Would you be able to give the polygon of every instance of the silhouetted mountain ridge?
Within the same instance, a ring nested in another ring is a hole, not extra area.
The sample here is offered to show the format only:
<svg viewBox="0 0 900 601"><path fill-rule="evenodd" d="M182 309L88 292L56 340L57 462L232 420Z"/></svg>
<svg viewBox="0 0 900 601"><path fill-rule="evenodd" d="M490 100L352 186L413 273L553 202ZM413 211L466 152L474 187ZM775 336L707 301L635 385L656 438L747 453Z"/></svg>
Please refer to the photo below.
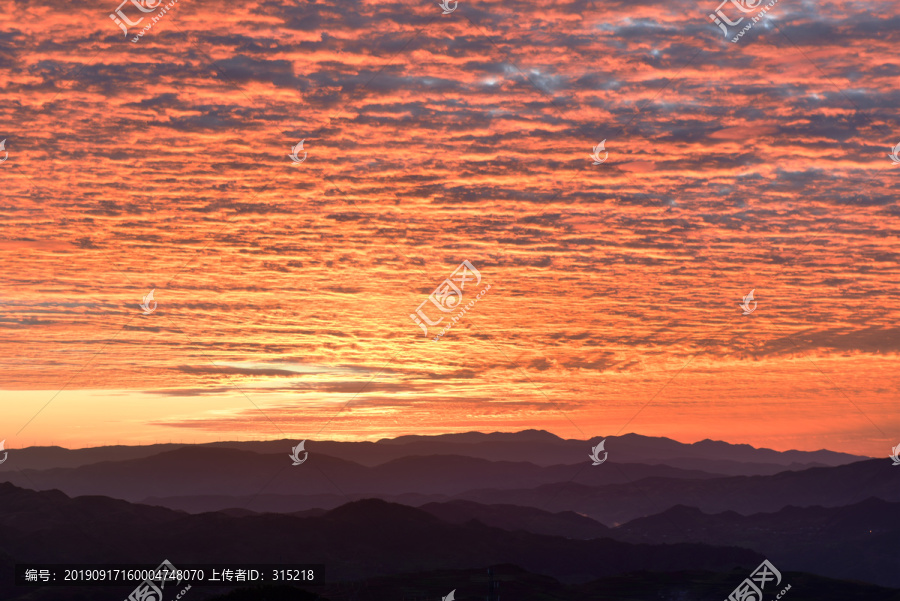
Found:
<svg viewBox="0 0 900 601"><path fill-rule="evenodd" d="M0 514L7 515L0 532L5 548L15 550L16 561L68 562L75 558L85 563L116 562L154 563L165 557L175 563L251 562L256 563L316 563L328 566L332 579L371 577L386 573L412 572L433 569L464 569L506 562L568 582L582 582L603 576L635 570L703 569L728 570L734 565L754 566L761 560L758 554L735 548L714 548L701 545L633 545L608 539L578 540L502 530L472 523L463 525L449 524L420 509L371 500L352 503L318 517L302 518L278 514L232 517L222 513L190 515L133 504L126 512L121 501L94 499L61 499L58 493L5 488L8 494L0 495ZM111 504L121 506L115 513L104 510ZM48 519L60 515L70 515L67 521ZM38 529L32 525L50 522L51 526Z"/></svg>
<svg viewBox="0 0 900 601"><path fill-rule="evenodd" d="M385 501L380 499L364 499L356 501L352 501L324 513L321 518L347 523L352 526L369 527L375 522L394 522L403 520L408 524L435 525L441 523L440 519L430 513L423 510Z"/></svg>
<svg viewBox="0 0 900 601"><path fill-rule="evenodd" d="M564 486L546 485L525 489L484 489L467 491L456 497L484 504L512 504L544 508L553 512L571 510L588 516L611 527L639 517L657 514L675 505L696 507L705 512L714 513L732 510L744 515L761 512L773 512L790 505L805 507L817 505L832 507L854 504L871 497L893 502L900 502L900 479L896 478L890 460L874 459L835 467L813 468L796 472L783 472L770 476L740 476L698 480L663 478L645 478L628 483L591 486L573 482Z"/></svg>
<svg viewBox="0 0 900 601"><path fill-rule="evenodd" d="M845 507L810 506L806 507L786 506L776 512L742 515L735 512L705 513L693 507L674 506L659 514L633 520L612 530L609 535L618 540L630 542L675 543L690 542L717 545L735 544L758 551L777 564L789 565L794 569L843 578L853 578L888 586L900 587L900 555L896 550L896 541L900 536L900 502L889 502L875 498L869 498Z"/></svg>
<svg viewBox="0 0 900 601"><path fill-rule="evenodd" d="M46 489L57 488L71 495L99 494L141 503L150 497L233 496L253 495L264 489L269 494L321 495L339 492L348 496L342 501L352 500L352 496L394 496L405 493L454 495L486 486L494 488L530 488L544 484L570 481L597 484L623 482L654 476L703 479L715 477L705 472L680 470L669 466L621 465L615 470L592 471L583 469L583 465L538 466L527 462L501 462L463 456L436 455L403 457L372 467L321 454L312 455L303 466L291 466L287 453L270 455L227 448L201 447L185 447L142 458L116 462L102 462L81 467L7 473L7 480L18 485ZM207 510L236 506L231 501L217 507L205 506Z"/></svg>
<svg viewBox="0 0 900 601"><path fill-rule="evenodd" d="M597 521L570 511L551 513L539 509L514 505L484 505L462 500L455 500L444 503L430 503L420 506L421 509L447 522L454 523L466 523L471 520L476 520L486 525L512 531L521 530L538 534L544 534L569 538L588 539L609 536L611 530Z"/></svg>
<svg viewBox="0 0 900 601"><path fill-rule="evenodd" d="M589 440L564 439L543 430L525 430L518 432L470 432L430 436L412 435L370 442L307 441L307 450L314 454L319 453L370 467L401 457L415 455L460 455L496 461L524 461L543 466L582 463L591 446L605 437L599 435ZM654 465L669 465L677 468L733 475L770 474L787 469L802 469L815 465L833 466L860 460L864 457L825 450L813 451L777 451L708 440L690 444L659 437L650 437L633 434L606 437L606 448L618 462ZM119 461L146 457L189 445L166 444L134 447L116 446L69 450L53 447L34 447L12 450L16 469L46 469L81 466L104 461ZM230 448L265 454L287 454L297 440L273 440L275 441L217 442L195 446L210 448Z"/></svg>

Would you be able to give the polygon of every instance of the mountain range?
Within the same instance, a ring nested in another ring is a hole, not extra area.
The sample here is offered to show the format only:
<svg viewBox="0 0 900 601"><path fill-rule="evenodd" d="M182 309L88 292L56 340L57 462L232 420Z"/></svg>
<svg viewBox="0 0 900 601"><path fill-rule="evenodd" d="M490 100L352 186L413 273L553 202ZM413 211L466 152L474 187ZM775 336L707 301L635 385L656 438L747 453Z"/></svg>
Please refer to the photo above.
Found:
<svg viewBox="0 0 900 601"><path fill-rule="evenodd" d="M290 512L334 508L349 501L373 497L415 506L458 499L475 501L485 505L515 505L582 513L610 527L681 504L709 512L734 511L741 513L776 511L784 506L843 505L874 497L890 501L900 500L900 490L886 460L862 460L824 450L804 455L799 450L781 454L770 450L713 442L684 445L673 441L628 435L613 439L608 462L596 467L589 464L584 441L577 441L582 456L577 463L546 464L477 457L471 455L512 456L524 448L567 449L569 462L577 459L572 443L544 432L528 431L514 434L467 434L432 437L403 437L398 441L371 443L308 443L309 460L301 466L292 466L284 445L279 453L259 452L273 448L274 442L240 443L241 449L223 445L184 446L137 458L134 449L125 454L128 458L72 466L74 459L61 462L70 466L38 469L23 466L47 461L56 451L22 449L0 471L0 478L35 490L58 489L70 495L100 495L197 512L242 508L258 511ZM647 457L675 445L694 462L732 461L726 457L768 461L764 466L782 466L776 474L731 476L659 463L625 463L620 456ZM369 455L365 464L329 455L315 449L359 450L363 447L342 445L367 445L368 449L383 449ZM373 456L392 457L400 450L423 452L425 447L471 453L459 455L430 454L402 456L374 463ZM800 459L837 464L798 469ZM78 456L97 459L108 455L94 452Z"/></svg>
<svg viewBox="0 0 900 601"><path fill-rule="evenodd" d="M352 502L318 516L302 517L279 514L233 516L220 513L191 514L100 497L70 498L58 491L32 491L0 483L0 539L7 554L15 553L15 562L65 563L75 557L82 563L158 563L165 557L175 565L198 563L237 563L324 564L327 569L323 579L338 581L441 569L466 569L497 564L514 564L528 571L544 574L562 582L577 583L638 570L661 571L698 569L725 572L737 565L752 568L763 559L757 553L743 549L694 544L656 545L626 543L605 538L582 540L499 529L476 522L452 525L422 510L375 499ZM15 598L8 582L3 598ZM13 566L7 563L1 569L10 574Z"/></svg>
<svg viewBox="0 0 900 601"><path fill-rule="evenodd" d="M527 430L513 433L459 433L430 436L406 436L369 442L307 441L306 450L370 467L409 456L448 455L478 458L493 461L525 462L540 466L579 464L585 459L591 447L604 438L599 436L589 441L562 438L543 430ZM697 470L724 475L763 475L818 466L835 466L870 458L826 450L812 451L780 451L710 440L685 443L662 437L649 437L630 433L620 436L605 436L605 447L618 462L670 466L686 470ZM109 446L80 449L67 449L60 447L31 447L15 450L16 469L44 470L54 468L70 468L107 461L138 459L186 447L230 448L264 454L286 453L298 442L291 440L219 442L196 445L166 444L139 446Z"/></svg>
<svg viewBox="0 0 900 601"><path fill-rule="evenodd" d="M711 441L690 444L630 434L606 439L607 462L593 466L587 455L596 441L565 440L540 430L514 433L473 433L410 437L362 443L307 441L308 461L294 467L288 455L296 440L84 449L35 448L13 449L0 469L0 566L26 561L95 563L107 561L157 563L166 557L175 563L247 562L320 563L330 567L329 585L303 592L291 587L246 592L206 589L190 593L193 598L240 597L349 600L336 583L351 581L369 591L359 598L382 599L418 595L402 583L404 574L426 583L443 574L475 578L489 566L503 566L522 577L509 585L517 599L640 599L649 592L641 582L658 580L670 599L723 599L722 583L767 558L817 591L844 591L846 599L865 599L863 582L900 589L900 558L891 545L900 533L900 471L887 459L871 459L827 451L777 451ZM92 598L88 589L70 590L71 598L46 589L28 592L28 601ZM0 582L0 600L24 593ZM674 572L691 581L680 587L665 579ZM880 590L877 599L891 598L895 591ZM821 578L844 578L829 588ZM519 592L523 580L532 584Z"/></svg>
<svg viewBox="0 0 900 601"><path fill-rule="evenodd" d="M900 531L897 515L900 504L871 500L845 509L789 508L775 514L744 516L734 513L706 516L692 508L679 507L611 529L572 513L554 514L521 507L487 507L468 502L434 504L418 509L372 499L349 503L331 511L315 510L302 515L205 513L197 515L101 497L70 498L58 491L36 492L0 483L0 566L5 572L18 562L66 562L77 556L80 562L155 563L163 557L180 564L225 562L322 563L327 567L323 587L309 589L330 600L348 599L338 583L352 582L369 591L358 599L384 599L376 592L423 587L442 571L455 576L457 585L479 580L473 575L486 566L506 565L521 577L506 580L506 594L532 581L530 594L517 594L516 599L642 599L641 594L660 594L648 582L664 583L670 594L692 592L691 599L722 598L766 557L796 584L797 578L813 579L816 591L828 590L821 578L838 577L895 587L892 591L854 582L831 582L850 599L900 599L900 573L896 569L898 555L890 550ZM76 599L65 589L20 590L0 581L0 598L54 601ZM197 599L224 594L222 589L195 589ZM282 590L279 598L304 598L304 594ZM833 596L812 597L810 589L794 598L838 599ZM612 584L622 589L622 596L609 597ZM545 596L530 596L543 589ZM768 547L764 554L755 547Z"/></svg>

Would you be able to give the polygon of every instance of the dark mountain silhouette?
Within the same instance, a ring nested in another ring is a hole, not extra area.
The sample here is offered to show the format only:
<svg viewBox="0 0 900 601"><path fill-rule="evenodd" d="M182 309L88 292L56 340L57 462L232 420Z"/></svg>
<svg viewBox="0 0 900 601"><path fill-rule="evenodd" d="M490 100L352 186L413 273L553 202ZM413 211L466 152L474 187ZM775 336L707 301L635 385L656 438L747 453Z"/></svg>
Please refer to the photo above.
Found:
<svg viewBox="0 0 900 601"><path fill-rule="evenodd" d="M232 515L222 512L196 515L101 497L70 498L58 491L32 491L0 483L0 571L20 562L129 562L155 564L165 557L175 563L248 562L257 563L320 563L328 567L328 580L367 580L390 579L431 570L471 570L497 564L514 564L539 579L558 580L552 596L523 598L602 599L610 590L591 591L592 579L623 577L624 600L648 593L630 573L641 570L657 573L697 569L725 573L738 566L743 574L767 557L784 572L805 565L810 572L890 585L900 579L894 546L900 527L898 504L872 499L847 508L787 508L774 514L743 516L733 512L710 516L688 507L675 507L664 514L639 520L607 532L621 540L564 538L526 532L528 528L563 531L580 526L581 515L551 514L521 507L484 507L463 501L429 506L428 511L372 499L349 503L331 511L315 510L306 517L276 514ZM14 599L25 593L0 581L0 599ZM672 581L696 599L699 589L683 581ZM75 599L42 592L28 599ZM500 522L507 530L488 526L483 521ZM732 589L717 590L719 601ZM860 591L852 586L848 590L851 599ZM741 578L734 577L728 584L733 588Z"/></svg>
<svg viewBox="0 0 900 601"><path fill-rule="evenodd" d="M663 459L669 456L730 460L744 462L775 463L779 464L820 462L832 465L866 458L824 450L812 452L800 451L779 452L769 449L758 449L746 444L733 444L720 441L705 440L697 443L681 443L665 437L651 437L630 433L622 436L597 436L589 440L593 442L605 438L608 445L612 444L623 453L635 453L629 460ZM418 444L503 444L550 445L583 449L586 441L571 439L564 439L543 430L525 430L511 433L484 433L478 432L454 433L431 436L411 435L379 440L380 444L409 447Z"/></svg>
<svg viewBox="0 0 900 601"><path fill-rule="evenodd" d="M30 469L40 470L58 468L77 467L107 461L119 461L143 458L184 447L188 445L168 443L170 444L139 445L135 446L116 445L77 449L68 449L56 446L40 447L29 447L21 449L13 449L10 453L13 463L4 467L17 470ZM0 469L0 476L4 471Z"/></svg>
<svg viewBox="0 0 900 601"><path fill-rule="evenodd" d="M670 543L691 542L719 545L733 544L758 551L777 564L784 563L795 569L842 578L854 578L886 586L900 587L900 553L897 549L897 541L900 537L900 503L890 503L879 499L871 498L856 504L838 508L810 507L787 507L775 513L762 513L746 516L730 512L709 515L691 507L676 506L658 515L636 519L613 530L611 536L619 540L634 542Z"/></svg>
<svg viewBox="0 0 900 601"><path fill-rule="evenodd" d="M453 455L497 461L526 462L541 466L580 464L585 460L591 446L604 437L599 436L588 441L563 439L545 431L528 430L514 433L485 433L473 432L432 436L406 436L370 442L307 441L307 450L369 467L410 456ZM665 438L627 434L606 437L606 448L617 462L662 465L726 475L756 475L771 474L788 469L796 470L816 466L835 466L865 459L859 456L823 450L811 452L801 451L778 452L773 450L709 440L688 444ZM121 461L146 457L188 446L204 448L230 448L264 454L287 454L297 440L277 440L273 441L220 442L197 445L166 444L145 446L114 446L69 450L58 447L31 447L14 451L15 469L45 469L75 467L106 461Z"/></svg>
<svg viewBox="0 0 900 601"><path fill-rule="evenodd" d="M384 439L374 443L351 443L358 446L328 441L316 443L323 453L368 465L385 462L400 456L441 454L470 456L496 461L526 461L537 465L578 464L586 458L591 446L605 437L599 435L589 441L564 439L542 430L527 430L513 433L487 433L473 432L432 436L402 436L395 439ZM627 434L622 436L606 436L605 448L619 463L638 463L650 465L666 465L688 470L697 470L725 475L754 475L771 474L790 469L804 469L815 466L834 466L861 460L865 457L823 450L811 452L799 451L782 452L708 440L688 444L661 437L649 437L636 434Z"/></svg>
<svg viewBox="0 0 900 601"><path fill-rule="evenodd" d="M173 497L149 497L141 501L144 504L161 506L193 513L200 513L214 511L237 511L248 510L254 513L268 512L293 514L320 509L333 509L348 502L374 497L369 494L277 495L262 493L242 496L212 495L177 496ZM395 495L378 495L377 498L414 507L431 502L444 502L452 497L445 495L423 495L412 493Z"/></svg>
<svg viewBox="0 0 900 601"><path fill-rule="evenodd" d="M469 457L435 455L404 457L372 468L320 454L312 457L301 466L292 466L287 454L267 455L227 448L186 447L143 458L114 462L104 462L79 467L6 473L7 480L21 486L61 490L71 495L97 494L141 502L151 497L168 496L225 495L231 496L253 495L265 488L266 494L298 494L309 495L342 493L368 496L393 495L406 493L454 495L475 488L529 488L549 483L572 481L587 484L614 484L650 477L703 479L715 476L702 472L681 470L667 466L625 465L613 470L586 470L583 465L538 466L524 462L496 462Z"/></svg>
<svg viewBox="0 0 900 601"><path fill-rule="evenodd" d="M587 539L598 538L610 535L611 530L599 522L573 512L550 513L539 509L509 505L483 505L467 501L456 500L445 503L428 503L418 508L450 523L462 524L474 520L489 526L511 531L520 530L537 534L544 534L568 538Z"/></svg>
<svg viewBox="0 0 900 601"><path fill-rule="evenodd" d="M769 476L744 476L698 480L650 478L630 483L595 486L572 483L561 485L546 485L529 489L509 490L486 489L469 491L456 497L484 504L512 504L535 507L554 512L570 510L583 514L609 526L614 526L636 518L656 514L676 505L695 507L709 513L732 511L746 515L762 512L774 512L790 505L805 507L815 506L836 507L860 502L871 497L893 502L900 502L900 482L889 460L874 459L836 467L812 468L797 472L789 471ZM607 462L604 467L615 468Z"/></svg>
<svg viewBox="0 0 900 601"><path fill-rule="evenodd" d="M459 500L442 503L428 503L418 508L446 522L464 524L474 520L488 526L514 531L582 539L605 537L632 543L662 544L691 542L720 546L736 545L757 551L778 564L790 565L793 569L840 578L859 579L881 585L900 588L899 556L893 549L900 534L900 504L871 498L853 505L835 508L811 507L787 507L775 513L762 513L746 516L733 512L706 514L695 508L679 505L653 516L639 518L613 529L573 512L550 513L539 509L509 505L485 505ZM326 514L322 508L293 514L302 517Z"/></svg>
<svg viewBox="0 0 900 601"><path fill-rule="evenodd" d="M635 435L607 438L608 462L592 467L587 457L592 442L565 440L540 430L514 433L469 433L430 437L414 436L368 443L308 442L309 461L292 467L287 453L296 440L70 450L51 448L15 450L0 470L0 478L41 492L0 483L0 572L19 561L157 563L166 557L176 564L220 562L320 563L331 569L330 579L357 580L370 589L360 599L402 598L404 575L429 576L438 571L463 572L506 563L530 583L520 594L512 580L506 590L519 599L613 599L662 598L721 601L743 577L723 590L707 591L695 584L647 590L632 573L646 569L649 582L666 572L709 569L712 581L738 566L745 572L767 557L783 568L900 587L895 541L900 487L888 459L863 460L830 451L784 453L711 441L690 444ZM17 590L0 581L0 600L28 593L28 601L93 599L86 591ZM846 599L865 598L863 585L838 583ZM194 589L190 597L200 600L227 592ZM198 513L130 503L120 499L157 503ZM296 591L283 588L255 593L294 596ZM705 470L754 475L723 476ZM607 528L645 516L651 517L611 529ZM814 591L828 588L813 579ZM804 594L791 590L791 598L801 600ZM801 469L815 463L836 465Z"/></svg>
<svg viewBox="0 0 900 601"><path fill-rule="evenodd" d="M324 564L332 581L441 569L467 569L508 562L571 584L641 569L660 571L691 569L729 570L738 565L752 568L762 560L758 554L743 549L697 545L635 545L607 539L579 540L502 530L474 522L461 525L447 523L424 511L375 499L353 502L317 517L304 518L275 514L234 517L221 513L189 514L102 498L69 498L56 491L35 492L0 483L0 540L15 562L66 563L76 558L83 563L109 562L158 564L164 557L174 564L228 562ZM0 598L10 599L26 591L0 590ZM13 566L5 564L0 568L8 574Z"/></svg>
<svg viewBox="0 0 900 601"><path fill-rule="evenodd" d="M369 498L365 495L343 495L339 494L321 495L276 495L259 493L261 494L240 496L218 495L195 495L164 497L151 497L141 500L143 504L160 506L192 513L199 513L219 511L249 511L253 513L264 513L264 512L293 514L320 509L333 509L347 502ZM436 499L445 500L445 495L417 496L410 502L405 502L389 495L385 495L380 498L413 506Z"/></svg>
<svg viewBox="0 0 900 601"><path fill-rule="evenodd" d="M787 507L775 513L763 513L746 516L733 512L706 514L695 508L676 506L654 516L639 518L613 529L573 512L550 513L537 509L506 505L485 505L464 501L425 504L419 508L447 522L462 524L475 520L491 527L582 539L605 537L631 543L664 544L690 542L721 546L736 545L757 551L777 564L788 565L794 569L827 576L861 580L900 589L900 555L894 549L900 534L900 504L871 498L853 505L835 508L811 507ZM310 514L323 514L324 510L313 510Z"/></svg>
<svg viewBox="0 0 900 601"><path fill-rule="evenodd" d="M267 455L227 448L187 447L144 458L45 471L6 472L6 476L13 484L41 489L56 488L70 495L102 495L138 502L151 502L192 511L231 509L292 512L316 508L332 508L349 501L377 497L414 506L456 498L488 505L505 504L539 508L553 512L574 511L611 526L639 517L656 514L680 503L713 513L732 510L742 514L777 511L785 506L842 506L874 497L889 501L900 501L900 481L892 477L890 460L875 459L833 467L781 472L770 476L715 477L701 472L686 472L673 467L618 463L610 459L601 466L581 465L536 466L525 462L493 462L469 457L447 456L407 457L370 468L324 455L311 456L302 466L291 466L287 454Z"/></svg>

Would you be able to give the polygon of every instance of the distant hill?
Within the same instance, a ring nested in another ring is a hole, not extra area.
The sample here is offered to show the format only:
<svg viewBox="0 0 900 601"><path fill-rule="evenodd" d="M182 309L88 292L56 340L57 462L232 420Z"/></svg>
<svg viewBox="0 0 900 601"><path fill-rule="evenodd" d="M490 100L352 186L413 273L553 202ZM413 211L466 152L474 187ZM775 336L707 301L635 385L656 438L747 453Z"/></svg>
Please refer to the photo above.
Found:
<svg viewBox="0 0 900 601"><path fill-rule="evenodd" d="M383 439L373 443L340 443L329 441L316 442L324 453L366 465L382 463L402 456L440 454L476 457L493 461L526 461L537 465L578 464L586 458L591 446L605 438L605 448L617 462L662 465L726 475L757 475L777 473L786 469L804 469L808 467L841 465L869 458L826 450L814 451L778 451L709 440L689 444L662 437L650 437L631 433L620 436L597 436L589 440L564 439L542 430L526 430L512 433L486 433L474 432L428 436L403 436L393 439Z"/></svg>
<svg viewBox="0 0 900 601"><path fill-rule="evenodd" d="M132 446L118 445L78 449L68 449L56 446L42 447L37 446L11 450L12 463L8 462L0 467L0 480L6 470L22 470L27 469L40 470L77 467L107 461L119 461L143 458L184 447L190 445L176 444L157 444Z"/></svg>
<svg viewBox="0 0 900 601"><path fill-rule="evenodd" d="M639 517L657 514L679 504L713 513L732 510L744 515L777 511L789 505L834 507L857 503L871 497L893 502L900 502L900 484L888 459L866 460L839 466L782 472L766 476L717 477L703 472L690 472L663 465L621 464L611 458L599 467L591 464L542 466L521 462L495 462L468 457L434 455L405 457L372 468L317 453L301 466L291 466L286 454L268 455L228 448L186 447L144 458L54 470L5 472L5 476L15 485L40 489L58 489L72 496L91 494L157 504L193 512L228 509L293 513L316 508L331 509L349 501L375 497L414 506L456 499L488 505L510 505L537 508L555 513L573 511L611 527Z"/></svg>
<svg viewBox="0 0 900 601"><path fill-rule="evenodd" d="M574 511L608 526L663 512L674 505L683 505L714 513L731 510L743 514L777 511L789 505L830 507L854 504L870 497L900 502L900 486L888 459L875 459L831 467L782 472L767 476L718 477L703 472L687 471L663 465L621 464L611 458L601 466L581 465L538 466L523 462L495 462L468 457L434 455L407 457L372 467L314 453L303 466L291 466L287 454L267 455L234 449L209 447L187 447L139 459L41 471L7 471L4 476L15 485L40 489L58 489L72 496L93 494L199 512L227 509L293 513L316 508L329 509L350 501L374 497L413 506L459 499L487 505L516 505L555 512Z"/></svg>
<svg viewBox="0 0 900 601"><path fill-rule="evenodd" d="M222 511L232 513L249 511L253 513L283 513L291 515L301 514L307 511L326 510L335 508L347 502L370 498L364 495L320 494L322 495L276 495L260 493L262 494L237 496L225 495L191 495L164 497L148 497L139 502L148 505L155 505L193 513L198 513ZM433 497L442 500L447 497L443 495L426 496L423 502L433 501ZM381 497L394 502L403 502L390 496ZM416 506L421 499L417 496L414 502L405 504Z"/></svg>
<svg viewBox="0 0 900 601"><path fill-rule="evenodd" d="M164 497L149 497L141 501L144 504L161 506L193 513L198 513L227 510L232 512L249 511L256 513L284 513L292 515L312 511L333 509L348 502L374 497L373 495L355 494L284 495L260 493L251 495L238 496L222 495L195 495ZM430 502L446 502L452 496L439 494L425 495L408 493L396 495L381 495L377 497L387 501L417 507Z"/></svg>
<svg viewBox="0 0 900 601"><path fill-rule="evenodd" d="M648 478L629 483L591 486L575 483L546 485L527 489L485 489L468 491L456 497L484 504L512 504L535 507L554 512L570 510L583 514L608 526L615 526L636 518L656 514L676 505L695 507L709 513L732 511L746 515L762 512L774 512L790 505L805 507L817 506L836 507L858 503L870 497L900 503L900 478L896 477L897 471L887 459L874 459L836 467L812 468L798 472L788 471L769 476L743 476L697 480Z"/></svg>
<svg viewBox="0 0 900 601"><path fill-rule="evenodd" d="M592 445L605 437L599 435L587 441L562 438L540 429L509 433L486 433L474 432L428 436L407 436L370 442L307 441L307 450L369 467L410 456L453 455L497 461L526 462L541 466L580 464L586 459ZM829 451L779 451L709 440L688 444L661 437L649 437L636 434L626 434L621 436L607 436L605 445L611 457L622 463L640 463L650 465L667 465L681 469L728 475L762 475L817 466L835 466L869 458ZM69 450L58 447L32 447L14 450L13 466L0 466L0 478L9 469L33 469L72 468L100 462L138 459L189 446L204 448L229 448L263 454L286 455L297 440L276 440L272 441L220 442L197 445L168 444L144 446L114 446Z"/></svg>
<svg viewBox="0 0 900 601"><path fill-rule="evenodd" d="M573 512L550 513L539 509L512 505L483 505L468 501L457 500L444 503L428 503L418 508L447 522L460 524L475 520L489 526L511 531L519 530L534 533L568 538L585 539L599 538L610 535L611 530L599 522Z"/></svg>
<svg viewBox="0 0 900 601"><path fill-rule="evenodd" d="M154 497L242 496L260 493L286 495L314 495L333 494L365 496L397 495L406 493L454 495L476 488L531 488L545 484L571 481L591 485L622 483L650 477L703 479L715 476L703 472L682 470L664 465L621 465L616 469L594 470L584 469L587 462L577 465L538 466L527 462L490 461L471 457L438 455L402 457L372 468L322 454L313 455L301 466L292 466L287 453L268 455L228 448L200 447L185 447L138 459L104 462L77 467L42 470L21 470L4 474L8 481L17 485L42 489L59 489L71 495L97 494L139 502Z"/></svg>
<svg viewBox="0 0 900 601"><path fill-rule="evenodd" d="M871 498L846 507L787 507L773 513L760 513L746 516L733 512L706 514L695 508L680 506L673 507L658 515L636 519L612 530L610 535L619 540L634 542L673 543L692 542L714 545L736 545L758 551L777 563L785 563L795 569L842 578L850 578L900 588L900 552L896 546L900 536L900 503Z"/></svg>

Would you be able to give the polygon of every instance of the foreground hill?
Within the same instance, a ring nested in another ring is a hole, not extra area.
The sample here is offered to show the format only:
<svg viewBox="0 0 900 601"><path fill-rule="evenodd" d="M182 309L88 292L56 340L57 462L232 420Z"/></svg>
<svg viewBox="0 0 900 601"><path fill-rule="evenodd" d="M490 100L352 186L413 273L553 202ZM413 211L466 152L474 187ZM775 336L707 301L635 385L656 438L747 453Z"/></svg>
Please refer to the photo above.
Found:
<svg viewBox="0 0 900 601"><path fill-rule="evenodd" d="M606 539L580 540L502 530L474 522L461 525L447 523L424 511L373 499L350 503L319 516L306 518L275 514L234 517L219 512L194 515L103 498L69 498L57 491L35 492L0 483L0 541L16 562L144 563L157 565L164 557L176 564L227 562L324 564L329 580L349 580L441 569L470 569L506 563L568 583L588 582L594 579L638 570L661 571L700 569L725 572L735 566L754 567L763 559L755 552L736 548L699 545L638 545ZM0 584L0 598L11 599L25 591L11 589L8 581ZM8 560L0 569L9 574L13 567Z"/></svg>
<svg viewBox="0 0 900 601"><path fill-rule="evenodd" d="M900 504L871 500L847 508L789 508L773 514L744 516L734 513L706 515L693 508L680 507L612 529L570 512L557 513L513 506L487 506L457 501L417 509L373 499L350 503L331 511L313 510L300 515L207 513L198 515L100 497L70 498L58 491L35 492L0 483L0 538L7 553L0 552L0 570L19 562L129 562L156 563L165 557L177 563L239 562L318 563L326 564L328 581L364 580L376 591L375 581L393 582L394 576L440 570L470 571L507 562L520 567L523 572L552 583L547 599L603 599L602 591L586 592L597 579L624 578L629 596L648 592L630 580L629 573L642 570L655 573L704 570L720 573L753 568L766 556L783 570L804 571L900 587L894 543L900 533ZM10 589L0 581L0 599L11 599L24 592ZM28 600L74 598L42 596L51 593L31 591ZM561 534L547 537L534 531ZM602 537L582 541L596 533Z"/></svg>
<svg viewBox="0 0 900 601"><path fill-rule="evenodd" d="M728 573L715 573L700 571L683 571L663 573L639 572L604 578L580 585L566 585L552 578L528 572L512 565L496 565L489 570L445 570L370 578L360 581L300 589L289 587L249 588L237 590L222 596L216 595L208 601L361 601L408 600L437 601L452 590L459 601L486 599L492 583L501 600L530 601L722 601L748 574L739 570ZM782 587L791 586L783 598L800 601L900 601L900 591L886 588L787 571L783 573ZM766 600L775 599L775 591Z"/></svg>
<svg viewBox="0 0 900 601"><path fill-rule="evenodd" d="M520 530L537 534L544 534L568 538L587 539L606 537L611 537L612 530L599 522L573 512L563 512L553 513L534 508L511 505L484 505L468 501L457 500L444 503L428 503L418 508L450 523L462 524L474 520L489 526L512 531Z"/></svg>
<svg viewBox="0 0 900 601"><path fill-rule="evenodd" d="M762 513L745 516L732 512L706 514L695 508L680 506L672 508L658 515L637 519L612 530L610 535L618 540L633 542L676 543L692 542L714 545L736 545L758 551L777 564L789 565L794 569L841 578L855 579L900 588L900 552L896 546L900 536L900 503L891 503L872 498L850 506L834 508L814 507L787 507L773 513Z"/></svg>

